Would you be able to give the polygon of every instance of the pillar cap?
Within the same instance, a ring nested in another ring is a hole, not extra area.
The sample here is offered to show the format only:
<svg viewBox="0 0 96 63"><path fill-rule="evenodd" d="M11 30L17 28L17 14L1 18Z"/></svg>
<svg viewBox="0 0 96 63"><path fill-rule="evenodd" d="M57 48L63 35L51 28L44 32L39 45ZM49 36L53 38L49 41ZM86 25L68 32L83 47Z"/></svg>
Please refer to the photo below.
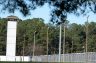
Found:
<svg viewBox="0 0 96 63"><path fill-rule="evenodd" d="M10 15L12 16L8 16L6 19L9 21L18 21L20 19L16 16Z"/></svg>

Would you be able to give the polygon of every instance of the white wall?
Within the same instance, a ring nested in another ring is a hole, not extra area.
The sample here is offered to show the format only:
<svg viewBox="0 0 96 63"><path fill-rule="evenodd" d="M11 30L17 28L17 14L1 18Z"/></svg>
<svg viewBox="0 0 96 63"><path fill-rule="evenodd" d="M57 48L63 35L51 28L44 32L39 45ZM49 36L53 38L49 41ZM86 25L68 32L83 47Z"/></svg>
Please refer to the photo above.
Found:
<svg viewBox="0 0 96 63"><path fill-rule="evenodd" d="M6 61L6 56L0 56L0 61Z"/></svg>
<svg viewBox="0 0 96 63"><path fill-rule="evenodd" d="M10 57L6 56L0 56L0 61L1 61L39 61L40 63L41 59L40 57L36 57L30 58L30 56L13 56L15 57L9 56ZM8 58L13 59L13 60L8 60ZM14 60L14 59L15 59L16 60Z"/></svg>

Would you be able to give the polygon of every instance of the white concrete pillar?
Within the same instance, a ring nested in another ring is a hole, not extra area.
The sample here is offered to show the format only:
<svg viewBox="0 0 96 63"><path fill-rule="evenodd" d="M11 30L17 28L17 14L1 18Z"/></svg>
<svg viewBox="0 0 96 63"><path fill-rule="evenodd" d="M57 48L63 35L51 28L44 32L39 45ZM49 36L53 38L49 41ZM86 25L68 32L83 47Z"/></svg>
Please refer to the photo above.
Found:
<svg viewBox="0 0 96 63"><path fill-rule="evenodd" d="M7 23L7 37L6 50L6 61L15 61L16 49L16 33L17 25L17 21L13 21L9 19L9 21ZM15 20L14 18L13 20Z"/></svg>

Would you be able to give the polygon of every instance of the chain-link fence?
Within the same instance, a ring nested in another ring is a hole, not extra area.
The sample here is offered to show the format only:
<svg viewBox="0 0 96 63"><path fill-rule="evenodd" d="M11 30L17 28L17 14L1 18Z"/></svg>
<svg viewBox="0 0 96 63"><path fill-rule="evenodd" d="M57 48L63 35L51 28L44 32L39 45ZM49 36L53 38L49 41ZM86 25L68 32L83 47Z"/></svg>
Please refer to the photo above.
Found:
<svg viewBox="0 0 96 63"><path fill-rule="evenodd" d="M61 62L67 62L78 63L96 63L96 53L94 52L88 52L87 54L87 58L86 57L86 53L77 53L65 54L61 54ZM50 55L46 56L48 55L35 56L35 59L39 59L36 61L40 60L39 61L41 60L41 62L48 62L46 61L51 62L58 62L58 59L59 55L55 55L57 54L53 55ZM86 61L87 59L87 62Z"/></svg>

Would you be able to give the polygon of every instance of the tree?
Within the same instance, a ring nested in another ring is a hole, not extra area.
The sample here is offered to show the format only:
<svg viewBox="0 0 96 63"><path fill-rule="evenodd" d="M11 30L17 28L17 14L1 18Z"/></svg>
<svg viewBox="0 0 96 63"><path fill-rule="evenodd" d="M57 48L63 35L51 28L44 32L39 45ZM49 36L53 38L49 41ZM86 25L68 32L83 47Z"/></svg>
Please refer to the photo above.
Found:
<svg viewBox="0 0 96 63"><path fill-rule="evenodd" d="M30 14L30 10L34 10L35 9L39 6L43 6L46 2L47 3L51 6L53 6L53 8L51 12L51 18L52 16L51 20L52 22L57 23L60 21L58 20L59 18L61 22L64 22L66 18L68 13L72 13L79 14L77 13L81 14L80 13L84 14L85 13L86 15L86 10L88 10L88 8L95 13L96 13L96 1L94 0L26 0L28 1L24 0L0 0L0 5L2 6L2 10L6 10L5 11L7 10L12 13L14 13L15 10L19 10L24 16L26 16Z"/></svg>
<svg viewBox="0 0 96 63"><path fill-rule="evenodd" d="M95 41L96 43L96 23L94 22L90 22L88 26L88 51L91 52L89 51L94 52L96 52L96 48L95 45L96 47Z"/></svg>
<svg viewBox="0 0 96 63"><path fill-rule="evenodd" d="M23 51L23 46L25 42L24 53L26 55L28 55L34 53L32 51L33 47L34 37L33 38L35 30L36 32L35 36L36 34L36 46L35 55L45 54L47 52L45 51L44 51L46 47L46 31L47 27L44 23L44 20L40 18L32 18L34 19L30 19L23 21L18 22L17 33L17 43L16 41L17 45L17 55L22 55Z"/></svg>
<svg viewBox="0 0 96 63"><path fill-rule="evenodd" d="M6 53L6 41L7 37L6 39L7 35L7 21L4 19L0 19L0 55L5 55Z"/></svg>
<svg viewBox="0 0 96 63"><path fill-rule="evenodd" d="M16 55L23 55L24 52L24 55L30 55L34 52L32 52L33 48L34 37L33 36L35 35L33 35L36 30L36 44L35 55L45 55L47 50L46 51L47 47L46 49L47 44L46 40L47 36L47 29L49 26L48 34L49 38L49 42L48 47L49 45L48 49L49 47L48 52L50 54L58 54L58 48L59 44L58 46L59 40L59 27L56 25L51 24L49 23L50 24L45 24L43 19L39 18L32 18L34 19L29 19L22 21L18 21L17 29L16 50ZM84 52L85 48L85 45L86 41L85 43L86 35L86 29L85 27L86 23L82 25L81 24L71 23L73 24L67 23L65 24L67 24L65 30L66 28L65 45L65 53L77 53ZM89 23L88 24L88 52L96 52L96 49L95 45L96 47L95 41L96 43L96 24L95 22L91 22ZM6 45L7 29L7 21L3 19L0 19L0 55L5 55L6 53ZM63 44L63 38L64 40L63 35L62 36L62 46ZM61 49L63 53L63 46L62 49ZM63 32L64 32L62 29L62 33L63 34Z"/></svg>
<svg viewBox="0 0 96 63"><path fill-rule="evenodd" d="M83 25L78 24L74 23L73 23L69 25L66 30L66 47L65 45L66 50L65 50L68 54L68 52L72 53L77 52L84 52L82 47L85 45L82 43L85 43L85 34Z"/></svg>

